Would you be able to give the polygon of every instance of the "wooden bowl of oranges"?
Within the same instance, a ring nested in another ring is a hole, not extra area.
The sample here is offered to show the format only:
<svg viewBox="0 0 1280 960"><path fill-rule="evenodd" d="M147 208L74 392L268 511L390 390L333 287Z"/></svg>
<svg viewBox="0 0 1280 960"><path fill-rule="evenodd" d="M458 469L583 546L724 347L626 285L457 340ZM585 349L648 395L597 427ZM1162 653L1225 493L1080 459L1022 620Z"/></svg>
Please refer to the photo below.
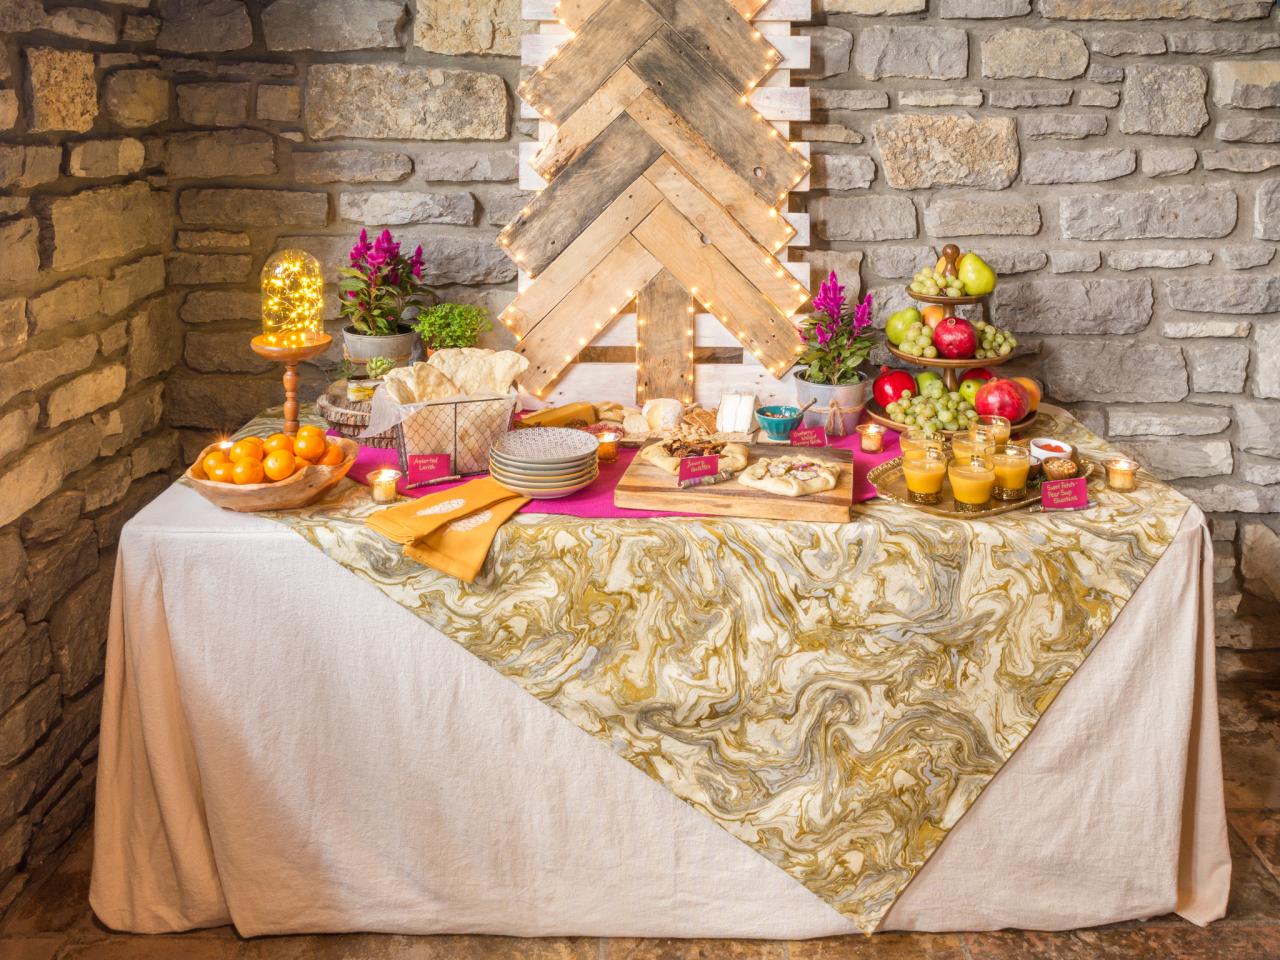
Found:
<svg viewBox="0 0 1280 960"><path fill-rule="evenodd" d="M247 512L294 509L312 503L330 490L348 473L358 454L358 444L350 439L326 436L322 428L302 425L295 437L280 433L265 437L249 437L236 441L224 441L207 446L185 475L198 492L219 507L239 512Z"/></svg>

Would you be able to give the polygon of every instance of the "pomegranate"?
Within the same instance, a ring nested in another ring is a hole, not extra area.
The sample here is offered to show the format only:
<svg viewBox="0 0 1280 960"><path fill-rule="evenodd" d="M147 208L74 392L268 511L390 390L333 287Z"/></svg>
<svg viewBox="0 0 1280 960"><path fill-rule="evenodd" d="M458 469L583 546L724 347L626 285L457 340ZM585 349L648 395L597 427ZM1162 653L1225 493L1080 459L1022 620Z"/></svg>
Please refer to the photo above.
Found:
<svg viewBox="0 0 1280 960"><path fill-rule="evenodd" d="M933 330L933 342L940 357L947 359L965 359L974 357L978 344L976 332L970 323L962 318L952 317L943 320Z"/></svg>
<svg viewBox="0 0 1280 960"><path fill-rule="evenodd" d="M902 392L906 391L914 395L916 391L916 384L912 376L903 370L892 369L887 366L881 366L881 375L872 386L875 398L882 408L887 407L890 403L900 400Z"/></svg>
<svg viewBox="0 0 1280 960"><path fill-rule="evenodd" d="M1004 417L1013 423L1019 422L1029 414L1031 407L1030 398L1025 388L1015 381L1007 379L992 379L982 386L977 392L973 406L979 415Z"/></svg>

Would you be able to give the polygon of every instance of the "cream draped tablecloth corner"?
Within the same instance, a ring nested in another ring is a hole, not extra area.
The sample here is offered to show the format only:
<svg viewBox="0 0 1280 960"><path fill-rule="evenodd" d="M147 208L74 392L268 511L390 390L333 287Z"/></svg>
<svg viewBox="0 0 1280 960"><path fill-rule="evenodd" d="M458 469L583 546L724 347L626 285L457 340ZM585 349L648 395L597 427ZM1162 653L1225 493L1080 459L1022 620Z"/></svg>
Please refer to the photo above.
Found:
<svg viewBox="0 0 1280 960"><path fill-rule="evenodd" d="M1096 516L1014 518L973 525L932 519L881 504L844 526L706 520L592 521L524 516L504 529L488 571L511 589L464 585L414 570L364 536L357 493L339 493L332 512L253 517L224 513L176 486L131 521L121 540L109 643L92 905L109 927L155 932L234 922L243 934L346 930L660 936L807 937L870 929L1069 928L1176 911L1201 924L1224 913L1229 879L1214 683L1210 546L1202 515L1184 501L1106 499Z"/></svg>

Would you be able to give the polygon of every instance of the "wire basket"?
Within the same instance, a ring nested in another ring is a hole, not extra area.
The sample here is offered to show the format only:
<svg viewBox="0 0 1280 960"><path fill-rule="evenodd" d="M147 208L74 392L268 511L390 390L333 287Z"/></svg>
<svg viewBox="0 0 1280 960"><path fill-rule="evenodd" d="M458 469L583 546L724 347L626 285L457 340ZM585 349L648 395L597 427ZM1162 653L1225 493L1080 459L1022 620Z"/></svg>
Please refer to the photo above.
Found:
<svg viewBox="0 0 1280 960"><path fill-rule="evenodd" d="M492 444L512 428L519 396L513 392L507 396L470 399L459 399L427 403L410 413L394 428L396 448L399 454L401 469L408 472L409 457L428 454L449 454L452 458L453 474L466 475L486 472L489 468L489 455Z"/></svg>

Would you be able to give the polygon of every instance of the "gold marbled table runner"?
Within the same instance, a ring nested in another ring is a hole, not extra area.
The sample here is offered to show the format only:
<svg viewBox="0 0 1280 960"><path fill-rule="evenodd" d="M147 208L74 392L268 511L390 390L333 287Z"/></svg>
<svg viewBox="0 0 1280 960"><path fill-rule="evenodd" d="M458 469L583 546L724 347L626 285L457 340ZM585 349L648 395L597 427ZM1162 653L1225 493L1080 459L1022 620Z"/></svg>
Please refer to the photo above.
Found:
<svg viewBox="0 0 1280 960"><path fill-rule="evenodd" d="M481 576L471 585L419 566L362 523L374 509L364 488L346 480L326 501L304 510L265 515L291 529L613 750L823 898L867 933L876 929L898 896L1033 728L1173 540L1190 502L1149 478L1134 495L1116 495L1092 484L1099 507L1079 514L1014 513L983 521L951 521L883 502L858 506L851 524L679 518L619 520L519 515L501 530ZM1100 452L1106 445L1065 414L1042 414L1042 431ZM244 431L262 433L273 421L260 418Z"/></svg>

